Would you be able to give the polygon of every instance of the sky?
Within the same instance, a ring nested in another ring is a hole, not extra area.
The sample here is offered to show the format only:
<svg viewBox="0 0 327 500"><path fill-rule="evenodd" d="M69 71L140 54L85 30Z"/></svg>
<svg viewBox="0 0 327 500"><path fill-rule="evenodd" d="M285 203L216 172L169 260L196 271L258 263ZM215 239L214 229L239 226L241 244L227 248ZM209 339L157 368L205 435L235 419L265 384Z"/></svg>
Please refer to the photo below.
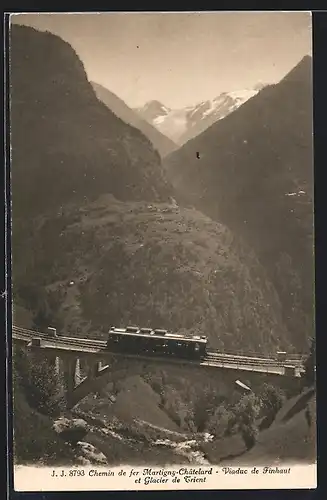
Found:
<svg viewBox="0 0 327 500"><path fill-rule="evenodd" d="M213 98L223 92L250 88L259 83L276 83L284 76L307 54L311 54L311 14L307 12L274 12L135 13L27 14L11 15L11 22L28 25L43 31L50 31L67 41L75 50L84 64L89 80L103 85L121 98L131 107L138 107L151 100L155 99L172 108L179 108Z"/></svg>

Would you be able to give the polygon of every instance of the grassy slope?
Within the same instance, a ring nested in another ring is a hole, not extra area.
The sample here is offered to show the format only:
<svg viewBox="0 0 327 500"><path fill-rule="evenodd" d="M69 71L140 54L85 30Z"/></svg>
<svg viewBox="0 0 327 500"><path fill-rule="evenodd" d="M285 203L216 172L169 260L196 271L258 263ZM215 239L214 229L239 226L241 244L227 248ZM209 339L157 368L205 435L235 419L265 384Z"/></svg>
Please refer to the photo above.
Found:
<svg viewBox="0 0 327 500"><path fill-rule="evenodd" d="M166 413L159 408L160 398L146 382L140 376L132 376L122 381L117 390L118 393L114 402L110 403L108 396L104 391L102 397L96 399L91 395L86 398L78 405L82 411L90 411L99 417L109 421L114 417L123 422L130 423L135 419L144 420L155 425L158 425L166 429L173 431L178 431L178 427L169 418Z"/></svg>
<svg viewBox="0 0 327 500"><path fill-rule="evenodd" d="M305 406L301 406L303 407L287 421L281 421L278 416L275 423L268 429L262 432L255 447L248 453L244 457L244 461L262 463L268 459L274 462L279 461L297 462L301 461L308 462L314 462L316 459L316 439L315 418L313 417L313 424L309 429L305 416ZM311 412L314 417L315 414L315 398L311 398L308 404ZM295 405L299 397L293 398L293 404Z"/></svg>
<svg viewBox="0 0 327 500"><path fill-rule="evenodd" d="M278 413L273 424L268 429L264 430L259 434L256 445L247 453L243 441L240 435L236 435L226 438L217 440L204 446L203 447L209 458L212 463L226 463L226 465L234 464L236 465L243 464L248 465L255 464L274 465L285 462L296 463L300 462L313 463L316 459L315 398L312 394L309 401L305 400L302 393L286 401L284 405ZM296 407L302 398L305 404L298 406L296 413L285 422L283 417L294 407ZM312 426L309 428L305 415L306 405L308 405L312 418Z"/></svg>

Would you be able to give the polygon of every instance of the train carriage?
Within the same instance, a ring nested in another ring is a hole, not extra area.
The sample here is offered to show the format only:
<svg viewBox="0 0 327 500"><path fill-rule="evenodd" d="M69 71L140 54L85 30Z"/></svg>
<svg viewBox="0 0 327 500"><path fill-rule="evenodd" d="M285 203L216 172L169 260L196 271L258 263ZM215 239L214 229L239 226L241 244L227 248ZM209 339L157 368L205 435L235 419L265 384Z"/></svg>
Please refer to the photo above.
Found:
<svg viewBox="0 0 327 500"><path fill-rule="evenodd" d="M183 335L170 333L165 330L159 329L153 330L149 328L128 327L123 329L112 327L109 332L107 343L107 349L116 352L125 352L131 354L136 354L149 356L166 357L166 356L187 359L201 359L205 357L207 345L207 338L204 336L195 336L187 337Z"/></svg>

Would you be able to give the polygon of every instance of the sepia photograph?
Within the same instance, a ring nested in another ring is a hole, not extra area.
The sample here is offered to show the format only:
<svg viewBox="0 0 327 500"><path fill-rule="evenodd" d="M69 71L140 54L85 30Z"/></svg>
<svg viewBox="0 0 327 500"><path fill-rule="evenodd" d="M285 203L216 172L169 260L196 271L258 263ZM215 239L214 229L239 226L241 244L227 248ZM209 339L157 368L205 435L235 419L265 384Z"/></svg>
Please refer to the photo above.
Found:
<svg viewBox="0 0 327 500"><path fill-rule="evenodd" d="M304 11L19 13L9 15L9 63L12 320L7 336L12 345L13 447L14 488L18 491L307 488L316 488L316 371L315 350L313 108L311 12Z"/></svg>

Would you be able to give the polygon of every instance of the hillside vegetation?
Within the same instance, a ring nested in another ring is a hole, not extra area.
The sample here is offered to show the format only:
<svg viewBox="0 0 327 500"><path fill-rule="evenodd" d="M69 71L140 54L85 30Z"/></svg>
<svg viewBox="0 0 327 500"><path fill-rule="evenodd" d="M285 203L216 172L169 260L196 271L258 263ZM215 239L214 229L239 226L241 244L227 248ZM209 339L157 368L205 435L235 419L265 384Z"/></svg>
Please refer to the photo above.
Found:
<svg viewBox="0 0 327 500"><path fill-rule="evenodd" d="M45 304L50 305L52 316L45 316L44 321L56 321L67 332L88 334L106 331L112 325L125 325L129 323L209 335L211 346L267 352L287 346L287 337L281 318L281 307L274 289L267 280L264 271L251 251L239 242L228 229L194 210L180 209L175 205L119 202L111 196L105 196L87 207L66 209L61 217L37 220L31 234L25 236L24 260L16 262L15 291L36 314L40 313Z"/></svg>
<svg viewBox="0 0 327 500"><path fill-rule="evenodd" d="M230 115L216 123L200 135L166 158L165 164L170 179L176 190L175 196L180 202L193 205L214 219L226 225L239 236L243 237L255 251L277 290L283 307L283 318L288 328L293 345L300 349L305 348L313 329L313 214L312 103L311 59L308 55L278 84L266 87Z"/></svg>

